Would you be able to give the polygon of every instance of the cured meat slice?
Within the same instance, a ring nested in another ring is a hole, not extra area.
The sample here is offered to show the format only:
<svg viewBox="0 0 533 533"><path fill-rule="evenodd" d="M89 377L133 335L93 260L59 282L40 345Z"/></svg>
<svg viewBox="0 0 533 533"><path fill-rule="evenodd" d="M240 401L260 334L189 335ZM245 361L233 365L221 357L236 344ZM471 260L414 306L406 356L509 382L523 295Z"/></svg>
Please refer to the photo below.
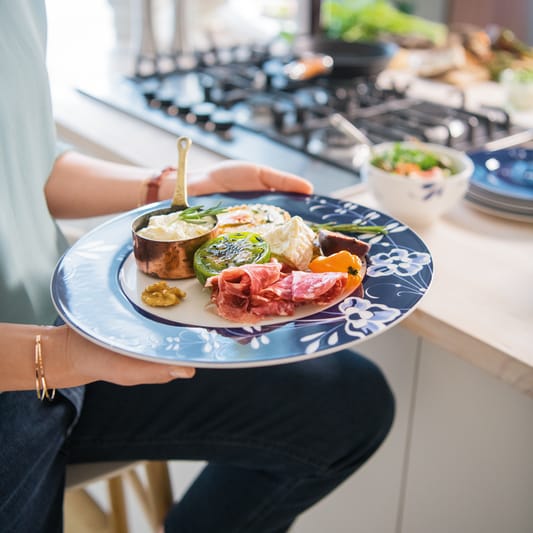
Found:
<svg viewBox="0 0 533 533"><path fill-rule="evenodd" d="M289 300L273 300L261 295L252 297L250 312L259 319L269 316L292 316L294 313L295 303Z"/></svg>
<svg viewBox="0 0 533 533"><path fill-rule="evenodd" d="M314 303L320 305L324 305L330 302L342 294L348 277L347 273L333 272L328 272L319 274L297 271L292 272L293 280L293 301L300 303Z"/></svg>
<svg viewBox="0 0 533 533"><path fill-rule="evenodd" d="M292 316L295 306L311 303L321 305L329 303L340 296L344 290L348 275L344 273L331 272L318 274L300 271L294 271L289 274L282 273L282 263L272 262L265 264L253 264L228 268L219 274L208 279L206 286L212 288L211 300L216 306L217 313L228 320L242 322L255 322L268 316Z"/></svg>
<svg viewBox="0 0 533 533"><path fill-rule="evenodd" d="M313 303L319 305L325 305L341 295L344 290L348 275L344 273L336 272L317 273L298 271L293 271L290 275L264 290L262 294L272 294L281 299L289 299L297 304L302 304Z"/></svg>
<svg viewBox="0 0 533 533"><path fill-rule="evenodd" d="M263 289L279 280L285 274L281 273L282 264L274 261L266 264L252 264L239 267L231 267L208 279L205 286L212 287L211 301L216 305L217 313L228 320L242 322L255 322L261 318L271 314L285 316L293 313L293 306L279 305L275 306L267 299L257 298Z"/></svg>
<svg viewBox="0 0 533 533"><path fill-rule="evenodd" d="M227 291L231 294L238 294L248 296L252 294L257 294L264 288L274 283L284 276L281 272L282 264L276 261L263 264L254 264L244 265L240 267L231 267L224 270L219 274L208 279L205 285L207 287L213 287L214 291Z"/></svg>

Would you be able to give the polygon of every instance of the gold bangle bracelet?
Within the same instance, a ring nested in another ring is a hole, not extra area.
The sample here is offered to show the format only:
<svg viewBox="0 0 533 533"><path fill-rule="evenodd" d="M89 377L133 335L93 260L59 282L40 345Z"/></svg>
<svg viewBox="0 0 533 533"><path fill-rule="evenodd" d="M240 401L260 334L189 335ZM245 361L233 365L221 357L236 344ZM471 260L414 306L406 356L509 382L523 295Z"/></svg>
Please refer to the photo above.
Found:
<svg viewBox="0 0 533 533"><path fill-rule="evenodd" d="M36 392L39 400L43 401L45 398L50 401L54 399L56 390L55 388L50 391L48 389L45 376L43 360L42 356L41 335L36 335L35 340L35 370Z"/></svg>

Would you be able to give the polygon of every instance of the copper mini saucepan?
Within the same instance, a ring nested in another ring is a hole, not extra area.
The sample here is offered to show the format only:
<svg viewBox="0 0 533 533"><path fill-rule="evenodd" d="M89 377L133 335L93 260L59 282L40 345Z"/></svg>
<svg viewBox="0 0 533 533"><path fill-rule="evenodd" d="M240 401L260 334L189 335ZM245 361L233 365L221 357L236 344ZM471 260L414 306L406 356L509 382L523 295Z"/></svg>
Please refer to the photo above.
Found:
<svg viewBox="0 0 533 533"><path fill-rule="evenodd" d="M192 238L171 241L156 240L139 235L138 231L147 226L151 217L158 215L165 215L176 212L182 211L188 207L186 183L186 164L188 152L192 141L186 137L180 137L177 142L178 150L178 162L176 184L173 199L170 207L150 211L139 216L132 222L133 249L136 262L139 270L148 275L162 279L180 279L194 277L193 261L194 253L199 246L214 236L216 232L216 217L212 215L213 228L208 231Z"/></svg>

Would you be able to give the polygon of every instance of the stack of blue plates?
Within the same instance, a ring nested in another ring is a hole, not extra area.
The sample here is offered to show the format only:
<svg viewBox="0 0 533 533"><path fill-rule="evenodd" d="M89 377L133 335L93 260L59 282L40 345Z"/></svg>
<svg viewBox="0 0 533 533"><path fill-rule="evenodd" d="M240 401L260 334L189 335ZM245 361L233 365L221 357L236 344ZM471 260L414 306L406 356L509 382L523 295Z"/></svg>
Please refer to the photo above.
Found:
<svg viewBox="0 0 533 533"><path fill-rule="evenodd" d="M466 199L471 205L488 213L515 220L533 222L533 151L521 147L490 152L486 151L468 153L475 165L475 169L470 181L469 189L466 195Z"/></svg>

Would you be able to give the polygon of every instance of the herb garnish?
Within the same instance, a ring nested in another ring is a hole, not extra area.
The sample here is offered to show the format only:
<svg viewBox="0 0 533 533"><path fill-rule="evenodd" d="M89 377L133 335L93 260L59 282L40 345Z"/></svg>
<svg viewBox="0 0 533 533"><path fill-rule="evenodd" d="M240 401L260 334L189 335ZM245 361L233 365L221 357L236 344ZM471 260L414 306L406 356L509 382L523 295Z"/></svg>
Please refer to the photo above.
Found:
<svg viewBox="0 0 533 533"><path fill-rule="evenodd" d="M386 234L388 230L383 226L368 226L357 224L349 224L351 223L339 224L330 222L328 223L316 223L306 222L315 232L321 229L333 231L337 231L343 233L371 233ZM220 202L213 207L206 208L202 205L194 206L189 207L179 212L178 216L181 220L192 223L203 223L205 218L215 216L226 211L228 207L220 207Z"/></svg>
<svg viewBox="0 0 533 533"><path fill-rule="evenodd" d="M204 209L204 205L191 206L179 212L178 217L181 220L191 223L203 223L205 218L214 216L227 210L227 207L220 207L220 203L219 203L213 207L207 208Z"/></svg>
<svg viewBox="0 0 533 533"><path fill-rule="evenodd" d="M314 231L324 230L335 231L342 233L371 233L386 234L387 232L385 226L368 226L357 224L343 223L345 224L329 223L314 223L306 222Z"/></svg>

